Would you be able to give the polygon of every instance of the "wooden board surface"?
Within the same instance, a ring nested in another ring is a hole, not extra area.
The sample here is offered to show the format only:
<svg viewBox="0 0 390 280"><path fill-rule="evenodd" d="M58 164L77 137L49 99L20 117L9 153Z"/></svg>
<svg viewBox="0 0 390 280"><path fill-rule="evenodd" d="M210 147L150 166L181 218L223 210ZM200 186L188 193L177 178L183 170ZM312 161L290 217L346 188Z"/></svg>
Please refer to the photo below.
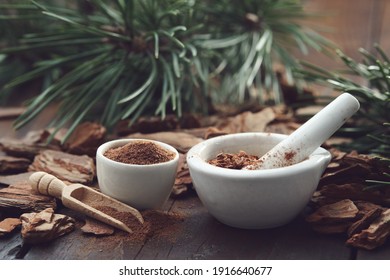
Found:
<svg viewBox="0 0 390 280"><path fill-rule="evenodd" d="M50 243L32 246L23 246L21 238L16 234L9 238L0 240L0 246L5 246L2 252L2 258L47 259L308 259L349 259L349 249L344 246L341 238L328 237L315 234L299 217L292 223L284 227L267 230L248 230L236 229L222 224L209 215L196 196L187 198L168 202L171 212L179 213L185 217L174 236L167 238L151 238L144 244L137 244L118 238L119 232L116 236L98 237L85 235L79 229ZM65 209L66 213L80 220L76 213Z"/></svg>
<svg viewBox="0 0 390 280"><path fill-rule="evenodd" d="M22 244L22 240L18 234L0 240L0 259L14 259L18 258L43 260L44 259L138 259L155 260L170 259L240 259L303 260L307 259L318 260L332 260L353 259L357 257L361 259L390 259L390 246L386 245L382 248L373 252L363 251L356 252L344 245L345 237L341 235L323 235L315 233L303 219L302 215L298 216L293 222L285 226L273 229L261 230L245 230L233 228L222 224L212 217L202 205L195 194L184 199L170 200L166 205L170 212L179 213L185 217L179 225L174 235L163 238L152 237L144 244L129 241L125 238L121 239L122 233L117 233L113 236L97 237L83 234L79 228L82 224L82 217L71 211L65 209L63 212L76 218L79 222L75 231L52 242L40 245L28 246Z"/></svg>

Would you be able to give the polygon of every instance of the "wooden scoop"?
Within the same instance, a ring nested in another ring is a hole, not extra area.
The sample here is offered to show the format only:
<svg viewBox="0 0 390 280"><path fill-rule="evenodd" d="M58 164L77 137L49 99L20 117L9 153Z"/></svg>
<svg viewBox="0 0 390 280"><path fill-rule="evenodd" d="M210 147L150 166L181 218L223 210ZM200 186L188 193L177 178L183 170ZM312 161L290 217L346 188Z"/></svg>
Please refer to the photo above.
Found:
<svg viewBox="0 0 390 280"><path fill-rule="evenodd" d="M132 231L129 227L119 220L105 213L94 208L98 205L113 208L117 211L129 213L133 215L142 225L144 222L143 218L139 211L117 200L81 184L77 184L67 185L56 177L45 172L34 172L29 178L30 183L32 188L41 194L53 196L61 200L64 206L84 214L95 219L119 229L131 233Z"/></svg>

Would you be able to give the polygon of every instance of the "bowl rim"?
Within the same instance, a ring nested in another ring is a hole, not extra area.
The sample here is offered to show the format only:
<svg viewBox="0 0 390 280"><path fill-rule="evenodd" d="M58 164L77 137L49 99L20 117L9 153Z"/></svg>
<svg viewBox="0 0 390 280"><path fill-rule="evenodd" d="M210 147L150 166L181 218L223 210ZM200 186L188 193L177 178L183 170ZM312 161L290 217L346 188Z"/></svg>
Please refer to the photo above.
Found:
<svg viewBox="0 0 390 280"><path fill-rule="evenodd" d="M276 133L260 132L244 132L240 133L236 133L214 137L197 144L189 150L186 157L187 163L190 169L196 169L205 173L210 174L233 178L251 178L268 176L266 177L277 177L281 175L288 175L319 167L323 164L326 166L331 161L331 153L323 148L319 147L309 156L309 158L299 163L288 166L270 169L256 170L243 170L231 169L215 166L206 162L206 161L200 158L200 152L208 145L221 140L222 139L227 139L237 137L249 137L250 135L269 136L277 137L281 140L287 137L288 135Z"/></svg>
<svg viewBox="0 0 390 280"><path fill-rule="evenodd" d="M178 162L179 158L179 153L176 148L166 143L159 141L150 139L138 138L124 138L122 139L117 139L108 141L104 143L99 146L96 152L96 160L101 159L99 160L105 161L115 166L115 165L119 168L150 168L161 167L169 165L173 163ZM159 163L149 164L142 165L138 164L123 163L121 162L115 161L104 156L104 152L111 148L121 147L131 142L136 142L141 141L150 142L154 143L167 149L175 154L174 158L168 161Z"/></svg>

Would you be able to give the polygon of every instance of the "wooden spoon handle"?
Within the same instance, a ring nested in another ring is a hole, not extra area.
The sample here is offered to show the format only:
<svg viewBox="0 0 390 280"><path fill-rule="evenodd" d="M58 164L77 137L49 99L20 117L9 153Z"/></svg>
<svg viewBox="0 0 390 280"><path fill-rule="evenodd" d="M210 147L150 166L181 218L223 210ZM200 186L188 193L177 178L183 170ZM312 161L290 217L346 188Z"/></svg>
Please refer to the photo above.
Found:
<svg viewBox="0 0 390 280"><path fill-rule="evenodd" d="M62 196L63 188L66 187L66 184L54 176L49 174L45 172L36 172L29 176L29 178L30 184L32 188L33 189L41 194L53 196L59 199L62 199Z"/></svg>

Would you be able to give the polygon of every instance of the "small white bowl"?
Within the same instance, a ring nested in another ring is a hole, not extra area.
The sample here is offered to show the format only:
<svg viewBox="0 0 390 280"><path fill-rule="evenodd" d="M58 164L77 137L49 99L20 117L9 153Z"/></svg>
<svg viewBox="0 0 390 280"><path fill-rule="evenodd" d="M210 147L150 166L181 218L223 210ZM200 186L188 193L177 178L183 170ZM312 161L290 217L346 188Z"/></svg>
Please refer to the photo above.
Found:
<svg viewBox="0 0 390 280"><path fill-rule="evenodd" d="M219 167L206 163L220 153L237 153L242 150L249 154L261 156L286 137L286 135L267 133L239 133L211 138L192 147L187 154L187 161L195 189L199 197L211 215L221 222L234 227L249 229L260 229L277 227L286 224L296 217L306 206L317 186L321 176L331 159L330 152L320 147L312 153L309 158L297 164L285 167L265 170L236 170Z"/></svg>
<svg viewBox="0 0 390 280"><path fill-rule="evenodd" d="M139 210L150 209L160 209L167 200L173 187L176 175L179 157L178 151L173 147L167 144L158 141L142 139L121 139L107 142L103 144L98 148L96 156L96 165L98 182L100 189L103 193L121 201ZM161 163L146 165L140 165L117 162L104 156L104 154L108 149L123 146L131 142L138 142L136 141L152 142L166 149L175 153L174 159Z"/></svg>

